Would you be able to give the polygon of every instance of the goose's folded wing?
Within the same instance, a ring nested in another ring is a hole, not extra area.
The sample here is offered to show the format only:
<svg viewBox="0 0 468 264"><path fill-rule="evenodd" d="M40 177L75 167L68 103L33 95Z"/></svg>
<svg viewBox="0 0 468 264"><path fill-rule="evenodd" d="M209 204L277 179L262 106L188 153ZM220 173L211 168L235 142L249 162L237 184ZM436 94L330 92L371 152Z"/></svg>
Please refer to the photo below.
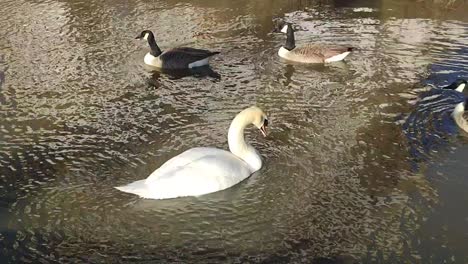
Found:
<svg viewBox="0 0 468 264"><path fill-rule="evenodd" d="M298 47L292 50L293 53L304 57L313 58L313 57L318 59L319 58L323 59L332 57L343 53L351 50L351 48L338 46L330 46L322 45L310 44L306 44L306 45Z"/></svg>
<svg viewBox="0 0 468 264"><path fill-rule="evenodd" d="M305 46L300 46L293 49L291 52L292 53L297 56L312 59L310 60L315 60L319 61L324 59L323 52L323 47L318 45L303 45Z"/></svg>
<svg viewBox="0 0 468 264"><path fill-rule="evenodd" d="M180 47L178 48L171 49L167 51L160 55L161 60L168 63L175 63L180 64L187 65L194 62L202 60L219 53L220 52L213 52L208 50L191 48L185 47Z"/></svg>

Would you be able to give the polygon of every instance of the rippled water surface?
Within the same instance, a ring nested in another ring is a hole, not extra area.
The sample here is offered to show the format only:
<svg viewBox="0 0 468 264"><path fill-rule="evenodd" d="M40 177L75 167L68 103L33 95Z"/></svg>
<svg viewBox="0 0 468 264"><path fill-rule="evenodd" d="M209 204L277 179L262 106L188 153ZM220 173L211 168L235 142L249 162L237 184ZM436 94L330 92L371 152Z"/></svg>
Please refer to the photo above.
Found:
<svg viewBox="0 0 468 264"><path fill-rule="evenodd" d="M463 95L435 89L458 78L468 78L468 22L466 1L359 0L355 1L218 1L159 1L1 0L0 17L0 247L0 262L147 263L181 262L351 263L468 263L468 137L456 127L449 115L454 104L463 100ZM271 123L269 136L264 138L254 129L247 130L247 137L262 155L265 164L261 170L233 188L201 197L164 200L145 200L117 191L113 187L144 178L169 158L191 147L212 146L227 148L227 129L233 116L243 108L255 104L267 111ZM133 39L143 29L153 29L161 48L184 45L222 51L211 62L213 72L171 74L153 71L141 64L148 45ZM277 58L276 51L286 39L284 35L272 32L280 19L297 25L297 44L309 42L330 43L355 46L356 50L345 62L319 66L289 64Z"/></svg>

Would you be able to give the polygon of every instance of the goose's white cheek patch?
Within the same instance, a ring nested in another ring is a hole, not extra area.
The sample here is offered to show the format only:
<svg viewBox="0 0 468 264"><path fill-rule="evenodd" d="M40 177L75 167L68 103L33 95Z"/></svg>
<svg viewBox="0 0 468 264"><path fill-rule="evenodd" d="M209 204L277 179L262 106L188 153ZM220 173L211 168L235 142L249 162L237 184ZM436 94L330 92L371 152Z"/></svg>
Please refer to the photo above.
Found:
<svg viewBox="0 0 468 264"><path fill-rule="evenodd" d="M281 32L283 33L287 33L288 25L286 25L282 28Z"/></svg>

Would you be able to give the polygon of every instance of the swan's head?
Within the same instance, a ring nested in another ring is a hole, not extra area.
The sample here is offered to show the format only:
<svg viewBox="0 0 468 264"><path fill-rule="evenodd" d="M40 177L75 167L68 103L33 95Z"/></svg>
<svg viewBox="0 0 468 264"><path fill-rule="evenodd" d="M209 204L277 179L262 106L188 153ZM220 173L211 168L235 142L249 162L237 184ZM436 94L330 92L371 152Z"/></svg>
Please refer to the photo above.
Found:
<svg viewBox="0 0 468 264"><path fill-rule="evenodd" d="M255 106L252 106L242 111L243 116L245 116L246 120L249 121L255 126L259 129L262 134L262 135L266 137L267 133L268 121L266 114L259 108Z"/></svg>
<svg viewBox="0 0 468 264"><path fill-rule="evenodd" d="M149 40L147 39L151 36L154 36L152 32L153 31L148 30L144 30L134 39L140 39Z"/></svg>
<svg viewBox="0 0 468 264"><path fill-rule="evenodd" d="M467 83L467 81L463 79L457 79L456 81L449 85L445 87L442 88L446 89L450 89L455 90L459 92L463 92L464 89Z"/></svg>

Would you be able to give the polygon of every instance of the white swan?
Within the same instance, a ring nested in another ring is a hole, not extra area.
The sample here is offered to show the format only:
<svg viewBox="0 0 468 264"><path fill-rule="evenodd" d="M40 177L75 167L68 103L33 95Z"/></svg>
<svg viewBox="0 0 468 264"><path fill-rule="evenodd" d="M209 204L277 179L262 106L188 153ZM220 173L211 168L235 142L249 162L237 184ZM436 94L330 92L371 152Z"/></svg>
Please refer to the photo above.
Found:
<svg viewBox="0 0 468 264"><path fill-rule="evenodd" d="M192 148L172 158L166 162L159 168L152 173L147 179L134 182L127 185L115 188L121 191L138 195L143 198L156 199L163 199L180 197L185 196L196 196L210 193L226 189L240 182L262 167L262 162L261 157L257 151L244 140L244 128L251 123L259 129L265 137L268 123L267 117L263 111L258 107L252 106L242 111L233 119L228 132L228 142L230 152L221 149L204 147Z"/></svg>

